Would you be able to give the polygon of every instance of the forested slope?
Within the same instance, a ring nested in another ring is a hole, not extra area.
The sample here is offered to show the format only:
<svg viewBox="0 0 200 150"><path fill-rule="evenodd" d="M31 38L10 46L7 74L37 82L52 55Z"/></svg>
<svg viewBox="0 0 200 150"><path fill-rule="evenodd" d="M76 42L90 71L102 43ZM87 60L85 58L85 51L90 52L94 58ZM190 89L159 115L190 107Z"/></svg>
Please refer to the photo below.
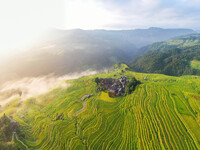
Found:
<svg viewBox="0 0 200 150"><path fill-rule="evenodd" d="M199 34L195 34L193 35L185 36L172 39L164 42L156 43L153 44L148 46L141 49L141 51L145 51L146 53L136 58L131 61L130 65L134 71L150 73L159 73L163 74L176 76L185 75L199 75L200 73L199 69L195 68L191 66L191 62L194 60L199 60L200 58L200 36Z"/></svg>

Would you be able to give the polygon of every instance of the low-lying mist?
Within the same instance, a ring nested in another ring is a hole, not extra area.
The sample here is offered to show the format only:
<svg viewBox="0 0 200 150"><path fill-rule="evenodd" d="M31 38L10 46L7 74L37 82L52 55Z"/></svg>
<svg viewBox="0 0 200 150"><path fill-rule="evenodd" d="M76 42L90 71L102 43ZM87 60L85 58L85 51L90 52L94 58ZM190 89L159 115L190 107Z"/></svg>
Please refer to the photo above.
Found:
<svg viewBox="0 0 200 150"><path fill-rule="evenodd" d="M70 85L65 82L65 80L74 79L80 78L81 77L95 74L101 72L106 72L104 71L83 71L85 72L78 73L68 74L61 76L57 76L53 74L45 75L47 76L31 77L26 77L19 80L15 80L9 81L0 86L0 105L4 105L9 102L15 98L19 98L22 101L26 100L28 98L32 97L36 97L39 95L44 94L56 88L66 88Z"/></svg>

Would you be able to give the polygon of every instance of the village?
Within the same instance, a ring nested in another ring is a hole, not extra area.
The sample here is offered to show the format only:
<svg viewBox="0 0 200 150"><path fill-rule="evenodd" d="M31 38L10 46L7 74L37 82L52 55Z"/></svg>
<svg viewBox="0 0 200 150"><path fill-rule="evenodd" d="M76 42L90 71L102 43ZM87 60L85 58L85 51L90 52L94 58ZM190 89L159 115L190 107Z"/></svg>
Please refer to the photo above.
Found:
<svg viewBox="0 0 200 150"><path fill-rule="evenodd" d="M125 93L126 85L127 85L129 81L127 77L120 77L117 79L114 78L115 76L114 74L113 78L103 78L99 78L99 86L97 90L102 91L108 90L109 94L109 96L123 96Z"/></svg>

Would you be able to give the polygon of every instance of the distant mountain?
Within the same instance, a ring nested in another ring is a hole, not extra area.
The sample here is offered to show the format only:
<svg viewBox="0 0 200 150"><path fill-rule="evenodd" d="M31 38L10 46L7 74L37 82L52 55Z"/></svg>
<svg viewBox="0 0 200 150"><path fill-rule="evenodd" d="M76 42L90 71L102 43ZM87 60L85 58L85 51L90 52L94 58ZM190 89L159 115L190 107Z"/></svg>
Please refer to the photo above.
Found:
<svg viewBox="0 0 200 150"><path fill-rule="evenodd" d="M184 35L192 33L195 33L195 31L188 29L171 29L151 28L148 29L124 30L82 30L78 29L72 30L52 30L46 35L41 38L41 42L37 44L32 48L22 53L19 53L8 60L0 64L1 70L0 69L1 77L6 76L15 77L31 76L35 76L47 74L51 73L60 74L64 74L73 72L77 72L89 69L100 69L111 66L119 62L128 62L143 52L138 50L141 46L168 39L175 36Z"/></svg>
<svg viewBox="0 0 200 150"><path fill-rule="evenodd" d="M116 33L121 33L121 36L126 38L133 42L139 48L155 42L164 41L169 39L173 37L190 34L195 33L197 33L193 30L189 29L166 29L154 27L150 27L152 28L145 29L127 30L120 31L116 31Z"/></svg>
<svg viewBox="0 0 200 150"><path fill-rule="evenodd" d="M164 41L170 39L170 38L184 35L193 34L197 32L191 29L165 29L154 27L150 27L152 28L145 29L125 30L83 30L79 29L69 30L51 30L47 35L43 37L43 44L49 43L50 41L52 42L59 41L59 45L63 42L72 42L77 44L81 44L81 42L84 42L88 44L92 44L92 42L100 40L99 42L104 42L101 44L104 44L110 42L115 45L118 46L122 44L125 44L129 46L134 46L132 49L135 47L138 48L151 44L155 42Z"/></svg>
<svg viewBox="0 0 200 150"><path fill-rule="evenodd" d="M86 33L88 38L90 36L101 38L100 39L108 40L106 39L117 41L125 41L135 45L138 48L151 44L155 42L164 41L177 36L186 35L195 33L197 32L191 29L166 29L154 27L150 27L152 28L144 29L126 30L79 30L81 29L73 30L69 30L66 32L76 33L73 35L80 34L84 37ZM64 33L67 31L63 32Z"/></svg>
<svg viewBox="0 0 200 150"><path fill-rule="evenodd" d="M197 63L199 59L200 61L200 34L192 34L192 35L177 37L164 42L160 42L141 48L141 51L146 52L146 53L139 57L131 61L130 65L132 69L139 72L158 73L178 76L188 74L200 74L200 70L191 66L191 64L195 59Z"/></svg>

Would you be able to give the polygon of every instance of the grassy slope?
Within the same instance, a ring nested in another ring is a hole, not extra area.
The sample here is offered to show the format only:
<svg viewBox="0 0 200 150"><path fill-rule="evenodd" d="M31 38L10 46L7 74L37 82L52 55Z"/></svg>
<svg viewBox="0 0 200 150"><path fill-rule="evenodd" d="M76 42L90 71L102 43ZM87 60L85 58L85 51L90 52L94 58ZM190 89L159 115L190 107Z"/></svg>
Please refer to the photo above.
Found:
<svg viewBox="0 0 200 150"><path fill-rule="evenodd" d="M191 76L175 77L153 74L145 74L126 71L125 75L130 76L134 76L142 82L131 95L125 97L109 98L107 94L96 92L96 87L93 81L94 77L111 77L117 73L101 74L85 77L75 80L65 81L72 85L66 89L57 89L47 94L36 99L32 99L20 104L18 100L8 106L5 112L9 114L12 113L14 117L22 126L26 135L26 139L22 140L31 149L79 149L157 149L196 149L200 148L200 98L199 94L200 82L199 77ZM84 102L79 99L86 94L95 94L89 99L85 99L87 108L76 116L73 116L73 113L81 109ZM62 113L64 114L64 120L56 120L56 116ZM145 76L148 80L146 81L142 80ZM25 118L20 118L23 113ZM120 76L117 72L118 78Z"/></svg>
<svg viewBox="0 0 200 150"><path fill-rule="evenodd" d="M192 68L200 70L200 61L196 60L192 60L191 62L191 66Z"/></svg>

